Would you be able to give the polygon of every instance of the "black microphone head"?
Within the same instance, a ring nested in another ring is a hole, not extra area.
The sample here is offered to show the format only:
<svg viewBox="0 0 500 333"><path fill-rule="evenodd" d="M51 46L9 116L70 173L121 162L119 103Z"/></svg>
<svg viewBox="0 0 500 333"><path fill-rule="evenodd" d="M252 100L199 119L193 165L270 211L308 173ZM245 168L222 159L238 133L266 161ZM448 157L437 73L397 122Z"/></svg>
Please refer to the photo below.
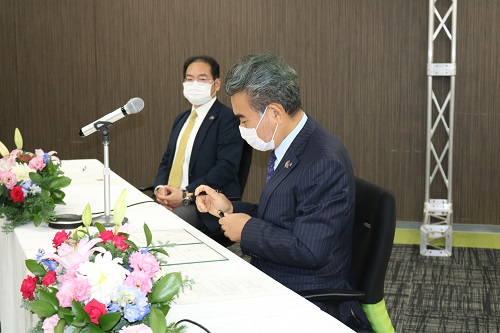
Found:
<svg viewBox="0 0 500 333"><path fill-rule="evenodd" d="M144 107L144 101L140 98L137 97L135 98L130 99L124 107L125 110L127 114L134 114L140 112Z"/></svg>

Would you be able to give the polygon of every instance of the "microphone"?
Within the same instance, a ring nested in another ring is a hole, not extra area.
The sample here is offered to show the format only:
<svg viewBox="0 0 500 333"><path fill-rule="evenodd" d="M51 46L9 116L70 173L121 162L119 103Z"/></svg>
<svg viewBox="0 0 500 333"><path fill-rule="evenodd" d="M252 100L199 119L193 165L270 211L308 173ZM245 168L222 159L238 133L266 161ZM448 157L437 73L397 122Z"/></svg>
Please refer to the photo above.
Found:
<svg viewBox="0 0 500 333"><path fill-rule="evenodd" d="M79 133L80 136L83 137L87 136L97 131L97 128L99 128L98 123L103 122L113 123L126 116L130 114L135 114L141 111L144 107L144 101L140 98L136 97L129 100L126 105L110 113L86 126L82 128Z"/></svg>

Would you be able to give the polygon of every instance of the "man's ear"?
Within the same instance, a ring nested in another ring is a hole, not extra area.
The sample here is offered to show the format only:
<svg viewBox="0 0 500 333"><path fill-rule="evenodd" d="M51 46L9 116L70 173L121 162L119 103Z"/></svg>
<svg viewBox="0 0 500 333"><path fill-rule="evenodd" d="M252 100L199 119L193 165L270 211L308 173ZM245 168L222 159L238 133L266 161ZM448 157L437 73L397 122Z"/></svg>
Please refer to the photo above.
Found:
<svg viewBox="0 0 500 333"><path fill-rule="evenodd" d="M286 116L286 112L282 105L278 103L272 103L268 105L268 112L271 111L271 114L274 119L275 117L276 122L281 125L283 121L285 116Z"/></svg>
<svg viewBox="0 0 500 333"><path fill-rule="evenodd" d="M214 88L216 92L220 92L219 91L221 87L221 80L222 79L218 78L214 81Z"/></svg>

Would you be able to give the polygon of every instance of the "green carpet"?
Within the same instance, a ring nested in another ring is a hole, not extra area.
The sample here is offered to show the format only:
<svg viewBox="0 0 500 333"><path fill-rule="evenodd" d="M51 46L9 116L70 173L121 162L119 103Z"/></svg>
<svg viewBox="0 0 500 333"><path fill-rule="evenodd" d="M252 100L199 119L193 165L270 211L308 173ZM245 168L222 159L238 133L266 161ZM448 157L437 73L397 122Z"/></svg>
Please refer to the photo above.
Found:
<svg viewBox="0 0 500 333"><path fill-rule="evenodd" d="M488 249L500 249L500 234L496 233L465 232L453 232L452 237L452 246L455 247L483 248ZM420 230L396 228L394 242L395 244L420 245Z"/></svg>

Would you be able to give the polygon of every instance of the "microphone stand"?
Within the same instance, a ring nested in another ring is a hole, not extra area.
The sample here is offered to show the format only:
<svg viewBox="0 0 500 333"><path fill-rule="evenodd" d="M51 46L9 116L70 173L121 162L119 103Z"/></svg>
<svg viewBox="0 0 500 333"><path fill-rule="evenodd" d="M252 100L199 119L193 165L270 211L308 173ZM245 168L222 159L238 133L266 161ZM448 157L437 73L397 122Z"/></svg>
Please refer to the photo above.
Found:
<svg viewBox="0 0 500 333"><path fill-rule="evenodd" d="M97 131L100 131L102 135L102 140L104 151L104 166L103 170L104 186L104 216L100 216L93 218L93 222L97 222L101 223L105 227L114 227L113 217L110 213L110 178L109 157L109 131L108 127L113 123L109 122L98 121L93 124ZM125 216L122 222L123 223L128 220Z"/></svg>

